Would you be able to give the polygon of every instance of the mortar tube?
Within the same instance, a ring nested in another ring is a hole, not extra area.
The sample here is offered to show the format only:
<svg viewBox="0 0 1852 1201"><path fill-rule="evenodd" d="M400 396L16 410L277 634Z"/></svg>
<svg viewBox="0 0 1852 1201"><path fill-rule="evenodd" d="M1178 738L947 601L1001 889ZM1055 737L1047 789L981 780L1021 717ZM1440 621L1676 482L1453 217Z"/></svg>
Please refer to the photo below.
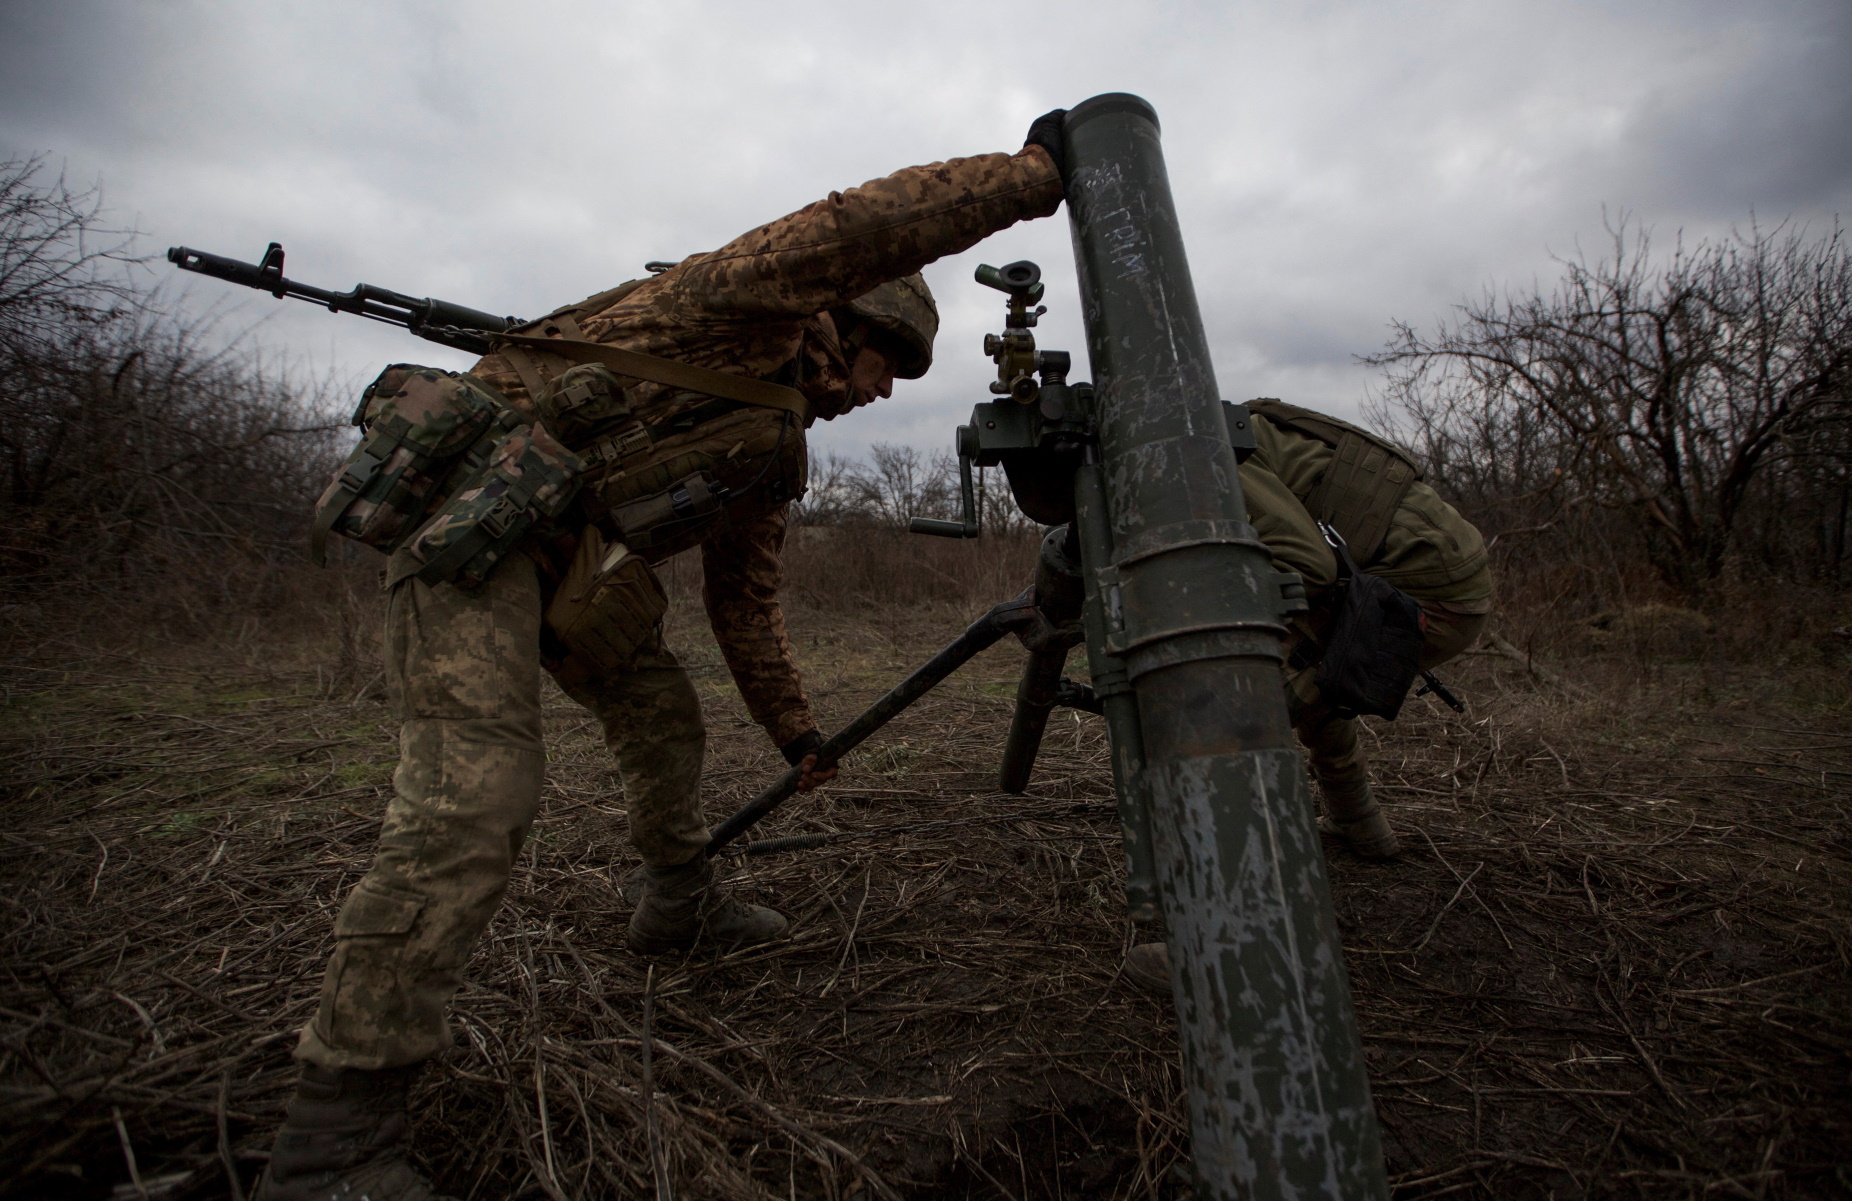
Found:
<svg viewBox="0 0 1852 1201"><path fill-rule="evenodd" d="M1065 184L1093 377L1100 460L1114 562L1099 575L1109 649L1123 659L1138 711L1145 761L1140 780L1150 818L1191 1116L1191 1155L1200 1199L1272 1201L1387 1199L1380 1143L1303 764L1293 743L1281 685L1282 604L1268 551L1249 524L1170 191L1154 111L1138 96L1098 96L1070 111L1065 122Z"/></svg>

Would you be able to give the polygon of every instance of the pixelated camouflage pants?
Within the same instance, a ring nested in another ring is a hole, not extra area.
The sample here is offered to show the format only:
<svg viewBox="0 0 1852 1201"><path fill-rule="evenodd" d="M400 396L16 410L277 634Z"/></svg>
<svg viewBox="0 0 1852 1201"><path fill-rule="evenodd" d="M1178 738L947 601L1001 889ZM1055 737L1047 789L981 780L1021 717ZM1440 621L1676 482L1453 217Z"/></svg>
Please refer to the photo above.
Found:
<svg viewBox="0 0 1852 1201"><path fill-rule="evenodd" d="M1337 716L1319 697L1314 666L1289 672L1286 683L1295 732L1307 750L1329 814L1340 821L1366 813L1373 802L1369 788L1366 756L1359 739L1357 719ZM1421 601L1426 627L1420 667L1427 670L1455 658L1476 641L1489 618L1486 612L1471 613L1439 601Z"/></svg>
<svg viewBox="0 0 1852 1201"><path fill-rule="evenodd" d="M405 579L387 600L386 652L389 689L401 725L399 762L375 861L341 907L318 1010L301 1037L298 1056L323 1066L377 1069L418 1062L449 1044L444 1009L460 984L463 967L498 905L539 804L544 767L540 687L541 594L532 562L517 554L502 563L477 593ZM600 718L624 782L633 842L648 863L679 864L699 852L707 837L697 797L705 739L697 694L658 632L620 678L572 686L571 694Z"/></svg>

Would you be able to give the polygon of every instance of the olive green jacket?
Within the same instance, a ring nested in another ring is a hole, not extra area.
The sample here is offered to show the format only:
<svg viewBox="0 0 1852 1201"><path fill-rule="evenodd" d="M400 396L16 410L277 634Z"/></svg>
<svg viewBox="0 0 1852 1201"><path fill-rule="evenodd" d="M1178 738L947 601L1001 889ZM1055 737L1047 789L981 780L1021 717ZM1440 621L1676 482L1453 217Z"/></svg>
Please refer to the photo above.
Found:
<svg viewBox="0 0 1852 1201"><path fill-rule="evenodd" d="M1299 571L1313 596L1336 582L1337 562L1305 503L1335 456L1332 447L1318 439L1256 417L1252 422L1258 448L1239 469L1250 521L1274 554L1277 569ZM1420 600L1441 602L1468 612L1488 612L1493 590L1484 541L1479 531L1425 482L1415 481L1401 501L1379 553L1359 567L1386 580Z"/></svg>

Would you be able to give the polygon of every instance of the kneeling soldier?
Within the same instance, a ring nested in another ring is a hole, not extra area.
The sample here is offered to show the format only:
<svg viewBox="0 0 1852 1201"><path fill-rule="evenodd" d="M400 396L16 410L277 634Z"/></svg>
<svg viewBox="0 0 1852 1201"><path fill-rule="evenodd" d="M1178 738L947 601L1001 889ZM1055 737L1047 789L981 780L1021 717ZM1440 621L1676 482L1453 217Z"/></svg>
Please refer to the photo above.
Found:
<svg viewBox="0 0 1852 1201"><path fill-rule="evenodd" d="M1481 634L1492 606L1492 581L1481 533L1421 479L1419 469L1401 448L1363 429L1307 409L1263 398L1249 403L1256 446L1239 470L1250 521L1273 554L1276 569L1297 571L1304 579L1312 611L1294 620L1287 648L1285 691L1295 731L1308 753L1324 806L1321 828L1342 838L1355 854L1368 859L1392 859L1400 847L1371 790L1356 718L1320 695L1317 670L1334 613L1341 564L1319 524L1323 521L1344 539L1356 567L1397 587L1419 603L1423 628L1419 667L1427 670L1462 654ZM1168 952L1163 942L1133 946L1126 959L1126 976L1143 988L1170 995Z"/></svg>

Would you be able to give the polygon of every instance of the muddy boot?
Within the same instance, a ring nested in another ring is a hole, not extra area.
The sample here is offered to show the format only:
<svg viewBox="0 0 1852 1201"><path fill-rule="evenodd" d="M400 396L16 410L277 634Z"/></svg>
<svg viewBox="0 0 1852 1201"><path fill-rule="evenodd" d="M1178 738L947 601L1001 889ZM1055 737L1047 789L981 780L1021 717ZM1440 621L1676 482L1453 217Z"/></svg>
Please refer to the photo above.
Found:
<svg viewBox="0 0 1852 1201"><path fill-rule="evenodd" d="M1142 990L1168 998L1172 996L1168 945L1164 941L1135 945L1127 952L1124 962L1124 973L1127 979Z"/></svg>
<svg viewBox="0 0 1852 1201"><path fill-rule="evenodd" d="M325 1068L305 1062L284 1122L277 1135L268 1166L256 1190L254 1201L452 1201L434 1193L428 1183L399 1154L399 1144L408 1125L406 1107L410 1084L423 1064L379 1071Z"/></svg>
<svg viewBox="0 0 1852 1201"><path fill-rule="evenodd" d="M1354 853L1365 859L1384 860L1395 858L1399 853L1399 841L1366 785L1360 800L1353 798L1334 799L1328 790L1326 796L1326 814L1319 819L1320 831L1342 838Z"/></svg>
<svg viewBox="0 0 1852 1201"><path fill-rule="evenodd" d="M699 939L728 948L765 943L783 934L788 924L784 916L769 908L744 904L731 897L714 879L712 862L702 855L686 864L665 868L645 867L643 892L629 924L628 946L640 954L662 954L690 947Z"/></svg>

